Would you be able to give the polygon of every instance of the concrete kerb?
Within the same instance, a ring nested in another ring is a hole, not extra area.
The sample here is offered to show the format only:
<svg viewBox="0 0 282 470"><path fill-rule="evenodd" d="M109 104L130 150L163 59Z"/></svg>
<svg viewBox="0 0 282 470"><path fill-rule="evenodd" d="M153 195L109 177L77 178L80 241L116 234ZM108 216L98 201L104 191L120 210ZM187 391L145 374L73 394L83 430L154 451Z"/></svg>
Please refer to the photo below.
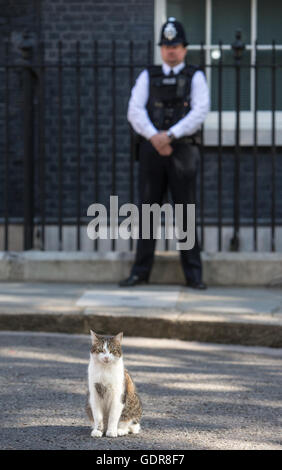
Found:
<svg viewBox="0 0 282 470"><path fill-rule="evenodd" d="M282 325L239 322L205 321L196 321L174 320L169 318L130 316L106 315L96 314L86 315L82 312L78 313L63 314L31 313L0 314L0 330L13 331L32 331L77 334L89 334L90 328L101 334L116 334L122 330L126 337L132 336L154 338L178 339L186 341L194 341L207 343L230 344L249 346L260 346L278 348L282 348Z"/></svg>
<svg viewBox="0 0 282 470"><path fill-rule="evenodd" d="M172 308L84 308L77 306L75 299L69 300L69 294L73 291L76 298L86 289L91 289L103 284L115 283L128 275L135 253L108 252L104 254L98 253L46 252L28 251L0 253L0 279L7 287L9 283L18 283L22 285L26 303L21 303L21 296L19 292L17 305L9 309L7 304L0 308L0 329L5 330L54 332L88 334L90 328L102 333L117 333L122 330L126 336L177 339L192 341L272 347L282 347L282 294L280 299L280 289L282 285L282 253L203 253L204 279L210 287L207 292L213 295L214 307L207 312L209 298L199 292L193 297L192 288L176 309ZM156 282L161 289L167 289L166 284L182 286L184 282L178 253L156 253L156 260L151 279L153 286ZM44 281L47 285L46 289L52 284L54 289L62 291L60 303L52 305L45 293L44 304L35 302L31 308L32 291L28 293L26 287L29 282L37 286ZM235 301L225 295L226 291L237 287L238 292ZM267 297L272 289L262 289L266 287L278 287L273 298ZM240 303L240 296L243 289L246 302ZM69 284L69 290L64 292L63 283ZM255 287L257 291L253 293L249 292ZM220 291L212 293L212 289ZM220 299L220 306L216 298Z"/></svg>
<svg viewBox="0 0 282 470"><path fill-rule="evenodd" d="M176 288L172 286L140 286L130 290L118 289L116 285L103 285L64 283L13 283L5 282L0 284L0 329L15 331L34 331L79 334L89 334L90 328L101 334L116 334L122 330L125 336L135 336L153 338L162 338L215 343L275 347L282 347L282 300L281 289L211 287L206 291L196 292L188 288Z"/></svg>
<svg viewBox="0 0 282 470"><path fill-rule="evenodd" d="M110 252L104 253L82 252L45 252L32 250L24 252L0 252L0 281L91 282L99 283L110 282L117 282L128 275L134 259L134 252ZM245 252L233 253L221 252L219 253L202 253L204 281L213 286L282 286L282 253L253 253ZM184 284L184 279L179 259L179 252L157 252L151 278L152 283L165 284Z"/></svg>

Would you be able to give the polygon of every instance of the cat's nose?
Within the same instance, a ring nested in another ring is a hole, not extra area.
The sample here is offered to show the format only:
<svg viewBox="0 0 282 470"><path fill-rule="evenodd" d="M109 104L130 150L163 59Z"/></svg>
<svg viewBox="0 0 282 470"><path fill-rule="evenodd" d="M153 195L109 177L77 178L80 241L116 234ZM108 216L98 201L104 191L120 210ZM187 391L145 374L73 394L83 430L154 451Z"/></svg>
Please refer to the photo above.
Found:
<svg viewBox="0 0 282 470"><path fill-rule="evenodd" d="M108 357L104 357L104 359L103 359L105 363L108 363L109 362L109 358Z"/></svg>

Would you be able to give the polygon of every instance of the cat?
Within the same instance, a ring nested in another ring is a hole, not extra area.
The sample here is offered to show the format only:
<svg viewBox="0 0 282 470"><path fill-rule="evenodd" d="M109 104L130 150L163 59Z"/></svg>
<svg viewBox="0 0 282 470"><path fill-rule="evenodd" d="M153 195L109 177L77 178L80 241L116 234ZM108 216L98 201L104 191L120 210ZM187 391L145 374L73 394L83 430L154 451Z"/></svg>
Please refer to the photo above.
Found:
<svg viewBox="0 0 282 470"><path fill-rule="evenodd" d="M88 393L86 409L89 418L92 423L91 437L102 437L104 433L109 437L125 436L129 433L137 434L140 430L140 421L142 413L142 405L135 386L129 373L124 367L121 343L123 336L122 332L114 336L99 335L90 329L92 346L90 353L90 359L88 369Z"/></svg>

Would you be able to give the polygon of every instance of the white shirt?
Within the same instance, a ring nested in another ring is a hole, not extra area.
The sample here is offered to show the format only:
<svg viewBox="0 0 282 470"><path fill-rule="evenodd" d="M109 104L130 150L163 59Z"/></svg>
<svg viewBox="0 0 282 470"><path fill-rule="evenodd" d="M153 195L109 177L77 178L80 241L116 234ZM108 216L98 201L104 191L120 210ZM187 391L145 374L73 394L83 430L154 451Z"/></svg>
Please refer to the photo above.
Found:
<svg viewBox="0 0 282 470"><path fill-rule="evenodd" d="M186 136L194 134L201 126L209 110L210 105L209 92L205 76L202 71L198 71L193 74L191 85L191 109L189 113L169 129L177 139ZM146 107L149 96L149 74L146 68L137 78L136 82L132 90L128 108L127 118L135 131L144 137L149 140L158 131L150 120ZM184 62L172 68L175 74L179 73L185 66ZM165 75L170 74L171 67L163 62L162 68Z"/></svg>

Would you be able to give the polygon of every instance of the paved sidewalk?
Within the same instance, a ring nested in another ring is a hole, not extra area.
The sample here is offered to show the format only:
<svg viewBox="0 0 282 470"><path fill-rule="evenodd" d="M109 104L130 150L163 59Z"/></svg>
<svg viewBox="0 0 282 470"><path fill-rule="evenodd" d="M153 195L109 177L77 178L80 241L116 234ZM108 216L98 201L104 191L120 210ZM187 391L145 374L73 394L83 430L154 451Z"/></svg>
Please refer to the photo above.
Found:
<svg viewBox="0 0 282 470"><path fill-rule="evenodd" d="M233 449L256 450L282 449L281 423L282 349L218 345L159 339L124 337L124 362L135 380L143 405L143 415L140 434L114 438L102 438L94 439L90 437L91 430L85 411L87 384L87 367L89 359L90 335L71 335L36 333L0 332L0 376L1 380L0 397L0 420L1 424L0 449L72 449L127 450L178 449L222 450Z"/></svg>
<svg viewBox="0 0 282 470"><path fill-rule="evenodd" d="M157 285L151 284L128 289L120 288L115 284L65 283L19 283L1 282L0 287L0 330L16 330L75 333L88 333L90 328L102 333L116 333L122 330L126 336L134 336L164 338L173 338L192 341L277 347L282 347L282 288L250 288L210 287L205 291L198 291L188 288L171 285Z"/></svg>

